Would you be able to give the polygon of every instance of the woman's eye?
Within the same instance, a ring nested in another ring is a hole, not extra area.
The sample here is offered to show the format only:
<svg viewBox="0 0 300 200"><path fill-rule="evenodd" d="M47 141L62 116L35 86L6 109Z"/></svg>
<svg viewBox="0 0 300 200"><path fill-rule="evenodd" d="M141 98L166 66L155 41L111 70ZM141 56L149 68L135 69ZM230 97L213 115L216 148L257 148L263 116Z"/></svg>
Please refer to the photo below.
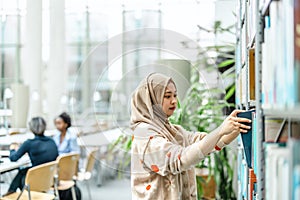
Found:
<svg viewBox="0 0 300 200"><path fill-rule="evenodd" d="M163 97L169 99L171 96L165 96Z"/></svg>

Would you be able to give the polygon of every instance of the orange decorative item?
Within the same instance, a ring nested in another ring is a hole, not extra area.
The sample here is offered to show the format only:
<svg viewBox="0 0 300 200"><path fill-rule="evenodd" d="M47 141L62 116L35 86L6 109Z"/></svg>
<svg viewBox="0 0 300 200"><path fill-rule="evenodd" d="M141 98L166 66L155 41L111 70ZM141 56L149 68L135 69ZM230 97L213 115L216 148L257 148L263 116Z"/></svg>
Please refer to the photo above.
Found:
<svg viewBox="0 0 300 200"><path fill-rule="evenodd" d="M215 150L220 151L222 149L220 147L216 146L215 145Z"/></svg>
<svg viewBox="0 0 300 200"><path fill-rule="evenodd" d="M147 185L146 188L146 190L150 190L151 189L151 185Z"/></svg>
<svg viewBox="0 0 300 200"><path fill-rule="evenodd" d="M151 165L151 167L152 171L157 173L159 170L160 169L156 166L158 165Z"/></svg>

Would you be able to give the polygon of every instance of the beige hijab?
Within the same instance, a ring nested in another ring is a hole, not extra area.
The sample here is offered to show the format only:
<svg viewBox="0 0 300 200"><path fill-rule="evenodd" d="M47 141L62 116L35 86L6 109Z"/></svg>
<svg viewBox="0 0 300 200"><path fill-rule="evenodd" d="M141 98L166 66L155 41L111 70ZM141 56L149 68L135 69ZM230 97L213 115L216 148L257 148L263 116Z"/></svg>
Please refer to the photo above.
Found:
<svg viewBox="0 0 300 200"><path fill-rule="evenodd" d="M165 91L167 86L170 82L174 82L171 78L159 73L152 73L147 76L140 84L132 96L131 107L132 112L131 115L131 126L133 130L141 123L145 123L153 126L154 131L166 138L174 143L179 143L178 138L174 138L177 136L178 130L171 124L169 122L167 115L163 112L162 107L163 100Z"/></svg>

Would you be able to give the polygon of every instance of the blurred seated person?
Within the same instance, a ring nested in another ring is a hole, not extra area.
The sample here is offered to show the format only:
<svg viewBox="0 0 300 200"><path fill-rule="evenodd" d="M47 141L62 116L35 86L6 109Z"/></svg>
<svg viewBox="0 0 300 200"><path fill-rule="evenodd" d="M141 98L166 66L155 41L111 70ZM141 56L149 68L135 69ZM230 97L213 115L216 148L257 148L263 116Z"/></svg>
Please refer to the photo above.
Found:
<svg viewBox="0 0 300 200"><path fill-rule="evenodd" d="M40 117L33 117L29 123L29 130L36 136L32 139L27 139L19 148L19 145L14 143L10 145L10 157L9 157L11 161L16 161L20 158L25 154L28 153L29 157L31 161L32 167L49 162L55 161L58 155L58 150L56 145L53 139L44 135L44 132L46 128L46 123L44 119ZM15 192L18 188L22 190L25 183L25 179L27 171L30 167L20 168L16 176L13 180L8 190L7 195Z"/></svg>
<svg viewBox="0 0 300 200"><path fill-rule="evenodd" d="M71 132L69 128L71 127L71 117L66 113L64 112L61 114L56 118L55 118L54 122L57 129L57 133L55 134L53 138L58 148L59 154L74 153L79 153L80 151L79 144L78 146L77 139L77 135Z"/></svg>

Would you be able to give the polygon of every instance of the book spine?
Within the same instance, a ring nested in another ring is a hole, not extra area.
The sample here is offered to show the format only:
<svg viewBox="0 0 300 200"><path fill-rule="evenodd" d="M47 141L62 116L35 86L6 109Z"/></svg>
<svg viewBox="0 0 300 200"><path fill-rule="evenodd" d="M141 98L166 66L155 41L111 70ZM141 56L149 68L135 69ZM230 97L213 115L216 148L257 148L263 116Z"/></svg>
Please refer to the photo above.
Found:
<svg viewBox="0 0 300 200"><path fill-rule="evenodd" d="M300 96L299 92L300 86L300 46L300 0L294 0L294 67L294 72L295 87L294 91L295 95L295 99L299 104L300 100Z"/></svg>
<svg viewBox="0 0 300 200"><path fill-rule="evenodd" d="M294 198L292 199L299 200L300 200L300 164L299 164L295 166L293 172L294 181L293 184L293 196Z"/></svg>
<svg viewBox="0 0 300 200"><path fill-rule="evenodd" d="M250 48L248 54L249 56L248 60L249 62L248 66L249 70L249 96L250 100L255 100L255 51L253 48L251 50Z"/></svg>

